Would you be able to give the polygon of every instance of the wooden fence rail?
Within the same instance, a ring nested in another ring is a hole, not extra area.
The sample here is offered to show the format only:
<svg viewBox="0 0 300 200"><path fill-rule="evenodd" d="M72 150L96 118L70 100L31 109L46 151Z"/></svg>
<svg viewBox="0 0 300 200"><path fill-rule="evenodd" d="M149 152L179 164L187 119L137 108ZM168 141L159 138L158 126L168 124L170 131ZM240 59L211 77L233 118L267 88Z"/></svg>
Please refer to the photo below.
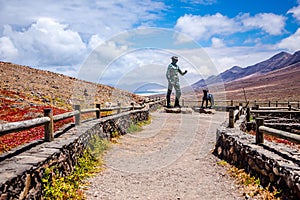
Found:
<svg viewBox="0 0 300 200"><path fill-rule="evenodd" d="M266 134L267 134L287 140L295 143L300 144L300 135L284 131L279 130L265 126L264 125L264 119L262 118L257 118L256 121L257 126L256 131L256 144L260 144L264 143L264 139L263 135Z"/></svg>
<svg viewBox="0 0 300 200"><path fill-rule="evenodd" d="M76 110L77 111L73 111L57 115L53 116L54 123L55 122L71 117L72 117L80 113L80 111ZM81 113L96 112L94 111L82 110Z"/></svg>
<svg viewBox="0 0 300 200"><path fill-rule="evenodd" d="M249 106L253 106L256 107L257 105L261 106L265 105L264 106L272 107L270 106L277 107L283 107L287 106L288 107L290 105L297 109L300 109L300 101L259 101L253 100L255 101L249 101L248 104ZM248 103L244 100L222 100L214 99L215 105L228 105L232 106L236 105L237 106L241 104L246 105ZM190 100L182 98L182 106L186 106L184 105L190 103L202 104L202 99L200 100Z"/></svg>
<svg viewBox="0 0 300 200"><path fill-rule="evenodd" d="M295 143L300 144L300 135L298 134L280 130L273 128L271 128L264 125L272 125L275 123L264 123L264 118L258 118L259 114L279 114L277 113L284 114L293 114L297 116L297 118L300 114L300 110L293 110L293 108L288 103L288 107L262 107L256 106L256 109L260 109L258 110L251 110L249 106L246 109L246 121L250 123L250 118L251 114L255 114L256 116L255 122L256 124L256 135L255 140L256 144L260 144L264 143L264 134L266 134L281 138ZM230 109L229 112L229 128L234 128L234 123L235 125L236 120L238 120L243 111L243 107L241 106L240 106L236 108L238 109ZM300 123L294 123L289 127L299 127ZM278 123L275 125L283 125L287 123L285 123ZM267 110L270 109L272 110Z"/></svg>
<svg viewBox="0 0 300 200"><path fill-rule="evenodd" d="M280 113L287 114L300 114L300 111L296 111L292 110L288 111L284 110L251 110L251 113L256 114L276 114Z"/></svg>
<svg viewBox="0 0 300 200"><path fill-rule="evenodd" d="M250 113L255 115L255 117L259 117L263 115L271 115L269 114L282 115L289 116L290 120L292 117L293 116L297 118L300 116L300 111L298 110L291 110L293 109L285 110L273 110L275 109L269 110L264 109L262 110L251 110L249 114L250 116ZM246 121L250 122L248 120ZM248 117L246 118L248 119Z"/></svg>
<svg viewBox="0 0 300 200"><path fill-rule="evenodd" d="M226 104L225 108L229 111L229 127L233 128L234 126L235 121L238 120L239 116L243 111L243 107L245 104L246 110L246 121L250 123L250 118L251 114L255 114L257 118L260 114L287 114L299 116L300 114L299 106L299 101L295 101L279 102L278 101L274 102L268 101L254 101L246 103L245 101L239 100L241 101L227 100L215 100L215 103L224 103ZM182 106L185 106L185 103L194 103L201 104L203 100L190 100L182 99ZM250 109L249 104L253 103L254 109ZM217 106L215 105L214 107L217 111L217 109L223 107L221 106ZM269 105L269 107L263 107L259 105ZM275 103L275 107L271 107L271 105L274 105ZM288 105L286 106L277 106L279 105ZM293 106L291 105L294 105L298 108L292 107ZM240 106L235 106L237 104ZM230 106L227 105L229 104Z"/></svg>
<svg viewBox="0 0 300 200"><path fill-rule="evenodd" d="M100 108L100 104L96 104L96 108L83 109L83 110L80 109L80 105L75 105L75 110L70 112L65 113L53 116L51 108L44 109L44 117L37 118L23 121L6 123L4 124L0 124L0 137L7 134L24 130L44 125L44 129L45 135L44 139L49 142L53 140L54 129L53 127L55 122L66 119L71 117L75 117L75 125L80 125L81 121L81 114L91 113L96 112L96 118L100 118L100 113L110 111L117 111L118 114L124 110L126 111L129 110L141 109L145 108L145 104L141 106L136 106L132 103L131 106L127 106L121 107L121 105L119 102L118 106L109 108ZM159 97L155 99L152 99L144 103L149 103L157 101L161 101Z"/></svg>
<svg viewBox="0 0 300 200"><path fill-rule="evenodd" d="M27 120L20 122L13 122L4 124L0 124L0 136L14 132L23 130L31 128L42 125L50 121L49 117L40 117L42 118L30 119L32 120Z"/></svg>
<svg viewBox="0 0 300 200"><path fill-rule="evenodd" d="M256 107L255 110L250 110L250 108L247 108L246 121L250 123L250 115L253 114L255 115L256 133L256 144L260 144L264 143L264 139L263 135L266 134L288 140L288 141L300 144L300 135L296 133L292 133L290 132L284 131L269 127L267 126L287 126L292 130L292 128L296 128L297 130L300 125L299 123L295 123L295 120L290 117L293 115L297 118L298 118L300 114L300 110L294 110L289 104L288 107ZM264 120L265 117L260 115L268 115L272 114L283 114L289 116L290 119L281 119L279 120L284 122L282 123L275 123L278 119L275 120L273 119ZM290 122L294 122L290 124L287 123Z"/></svg>

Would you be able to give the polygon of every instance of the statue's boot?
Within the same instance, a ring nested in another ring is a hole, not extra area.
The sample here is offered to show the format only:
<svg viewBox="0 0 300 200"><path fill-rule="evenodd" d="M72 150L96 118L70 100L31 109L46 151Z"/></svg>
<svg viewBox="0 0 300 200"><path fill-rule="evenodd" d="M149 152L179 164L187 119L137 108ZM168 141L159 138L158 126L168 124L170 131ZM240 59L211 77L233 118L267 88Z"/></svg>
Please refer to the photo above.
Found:
<svg viewBox="0 0 300 200"><path fill-rule="evenodd" d="M171 103L170 96L171 98L171 93L172 91L168 89L166 98L167 100L167 108L171 108L172 107L170 103Z"/></svg>
<svg viewBox="0 0 300 200"><path fill-rule="evenodd" d="M179 100L176 96L175 101L175 103L174 107L182 108L181 107L179 103Z"/></svg>

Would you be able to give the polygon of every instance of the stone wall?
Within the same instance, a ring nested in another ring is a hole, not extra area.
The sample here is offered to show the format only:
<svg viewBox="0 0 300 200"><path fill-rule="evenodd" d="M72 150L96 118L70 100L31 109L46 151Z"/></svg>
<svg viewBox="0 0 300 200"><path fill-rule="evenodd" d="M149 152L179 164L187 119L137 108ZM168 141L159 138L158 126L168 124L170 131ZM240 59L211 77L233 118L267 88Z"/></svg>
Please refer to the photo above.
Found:
<svg viewBox="0 0 300 200"><path fill-rule="evenodd" d="M161 107L166 105L166 100L162 100L158 102L152 102L147 105L148 107L150 112L158 109Z"/></svg>
<svg viewBox="0 0 300 200"><path fill-rule="evenodd" d="M228 128L228 122L225 122L217 131L217 139L214 153L219 157L240 168L244 168L247 172L260 178L262 186L266 186L269 184L283 190L284 196L290 199L300 199L300 161L299 150L287 145L269 142L265 140L264 144L256 145L255 142L255 136L246 133L237 128ZM243 125L242 120L237 122L236 127Z"/></svg>
<svg viewBox="0 0 300 200"><path fill-rule="evenodd" d="M42 199L42 188L43 190L42 180L45 170L52 166L58 169L61 176L68 174L72 171L77 162L77 158L81 155L89 143L91 136L96 134L103 138L111 139L112 133L116 131L120 134L126 134L126 131L130 124L138 121L147 120L149 116L149 109L145 109L141 110L135 110L99 119L87 121L78 126L69 126L57 133L53 142L44 142L41 140L36 141L9 152L4 155L1 155L0 170L0 199Z"/></svg>

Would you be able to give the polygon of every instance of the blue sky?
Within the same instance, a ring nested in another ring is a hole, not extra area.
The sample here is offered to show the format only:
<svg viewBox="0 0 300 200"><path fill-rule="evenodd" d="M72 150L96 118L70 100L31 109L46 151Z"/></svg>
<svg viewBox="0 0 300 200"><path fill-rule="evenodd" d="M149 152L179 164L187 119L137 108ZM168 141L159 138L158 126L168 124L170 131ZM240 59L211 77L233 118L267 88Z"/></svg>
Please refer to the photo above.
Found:
<svg viewBox="0 0 300 200"><path fill-rule="evenodd" d="M172 55L177 55L180 59L178 64L189 72L182 81L186 84L191 84L201 78L222 72L236 65L243 67L255 64L272 56L282 51L293 53L300 49L300 1L294 0L246 0L242 1L224 0L183 0L175 1L143 0L122 0L106 1L80 0L76 1L30 0L23 1L17 0L4 1L0 0L0 60L20 64L119 87L132 90L147 82L152 82L166 85L164 73Z"/></svg>

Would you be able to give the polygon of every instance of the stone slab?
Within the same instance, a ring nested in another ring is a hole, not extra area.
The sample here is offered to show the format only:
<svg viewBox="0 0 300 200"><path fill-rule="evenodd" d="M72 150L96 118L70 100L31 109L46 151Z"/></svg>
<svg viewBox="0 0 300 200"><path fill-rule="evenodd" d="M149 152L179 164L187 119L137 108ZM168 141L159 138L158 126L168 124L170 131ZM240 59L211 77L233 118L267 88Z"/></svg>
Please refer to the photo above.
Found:
<svg viewBox="0 0 300 200"><path fill-rule="evenodd" d="M168 113L181 113L181 108L165 108L165 112Z"/></svg>
<svg viewBox="0 0 300 200"><path fill-rule="evenodd" d="M181 113L186 114L192 114L193 112L194 111L190 108L181 108Z"/></svg>

